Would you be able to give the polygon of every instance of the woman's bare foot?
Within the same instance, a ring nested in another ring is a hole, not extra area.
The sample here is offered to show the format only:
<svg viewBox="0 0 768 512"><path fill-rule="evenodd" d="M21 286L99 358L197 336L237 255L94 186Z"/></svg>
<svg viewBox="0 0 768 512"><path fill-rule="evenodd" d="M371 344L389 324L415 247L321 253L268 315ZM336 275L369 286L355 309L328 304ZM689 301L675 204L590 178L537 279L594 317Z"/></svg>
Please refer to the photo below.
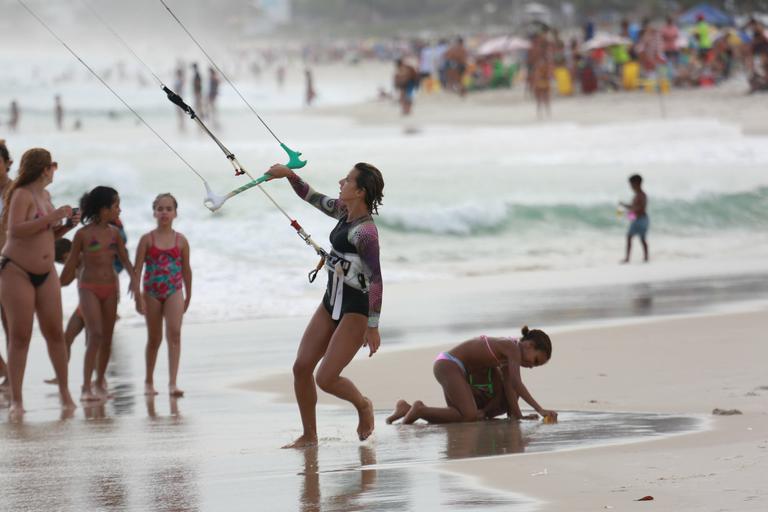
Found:
<svg viewBox="0 0 768 512"><path fill-rule="evenodd" d="M407 401L403 400L398 400L395 407L393 413L389 416L385 420L387 424L391 424L396 421L404 417L410 409L411 405Z"/></svg>
<svg viewBox="0 0 768 512"><path fill-rule="evenodd" d="M360 409L358 410L359 420L357 431L360 440L365 441L373 432L375 425L374 411L372 403L368 398L364 398L365 405Z"/></svg>
<svg viewBox="0 0 768 512"><path fill-rule="evenodd" d="M22 420L24 415L25 411L21 402L11 402L9 410L9 420L12 422L17 422Z"/></svg>
<svg viewBox="0 0 768 512"><path fill-rule="evenodd" d="M169 395L176 398L184 396L184 391L180 389L175 385L169 385Z"/></svg>
<svg viewBox="0 0 768 512"><path fill-rule="evenodd" d="M100 400L100 397L93 392L90 387L83 386L82 388L80 400L82 402L95 402Z"/></svg>
<svg viewBox="0 0 768 512"><path fill-rule="evenodd" d="M145 389L144 394L147 396L153 396L158 395L158 393L155 389L152 383L145 383Z"/></svg>
<svg viewBox="0 0 768 512"><path fill-rule="evenodd" d="M425 407L422 401L417 400L413 404L410 409L406 414L403 419L403 424L411 424L420 418L421 411Z"/></svg>
<svg viewBox="0 0 768 512"><path fill-rule="evenodd" d="M309 447L316 446L318 442L316 435L311 435L305 434L300 437L294 441L281 447L282 449L293 448L304 448Z"/></svg>
<svg viewBox="0 0 768 512"><path fill-rule="evenodd" d="M55 377L52 378L43 380L45 384L56 385L58 384L58 379Z"/></svg>
<svg viewBox="0 0 768 512"><path fill-rule="evenodd" d="M77 407L68 390L61 394L60 400L63 411L74 411Z"/></svg>
<svg viewBox="0 0 768 512"><path fill-rule="evenodd" d="M108 391L108 387L106 381L97 381L94 386L95 390L95 394L102 399L107 400L111 399L115 396Z"/></svg>

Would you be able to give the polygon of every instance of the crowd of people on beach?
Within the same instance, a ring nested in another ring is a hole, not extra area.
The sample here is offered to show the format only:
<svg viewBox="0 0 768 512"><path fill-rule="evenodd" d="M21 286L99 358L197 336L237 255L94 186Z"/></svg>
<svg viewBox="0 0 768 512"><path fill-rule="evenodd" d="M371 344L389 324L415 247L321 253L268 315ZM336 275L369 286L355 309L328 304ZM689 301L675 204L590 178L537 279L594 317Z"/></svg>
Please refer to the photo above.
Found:
<svg viewBox="0 0 768 512"><path fill-rule="evenodd" d="M538 115L547 116L553 88L562 97L580 92L587 95L602 91L639 90L664 93L673 87L692 88L713 86L731 77L738 66L746 73L750 92L768 91L768 30L754 17L741 27L716 27L699 14L694 25L681 28L671 15L662 22L644 18L639 24L622 19L617 31L597 31L593 23L586 23L581 36L574 35L566 40L558 30L542 23L531 26L526 37L499 36L494 38L486 36L474 36L468 49L462 37L450 42L443 38L434 43L416 40L403 49L397 60L394 84L404 116L410 113L415 91L420 88L428 93L443 89L463 96L468 91L510 87L520 81L536 101Z"/></svg>

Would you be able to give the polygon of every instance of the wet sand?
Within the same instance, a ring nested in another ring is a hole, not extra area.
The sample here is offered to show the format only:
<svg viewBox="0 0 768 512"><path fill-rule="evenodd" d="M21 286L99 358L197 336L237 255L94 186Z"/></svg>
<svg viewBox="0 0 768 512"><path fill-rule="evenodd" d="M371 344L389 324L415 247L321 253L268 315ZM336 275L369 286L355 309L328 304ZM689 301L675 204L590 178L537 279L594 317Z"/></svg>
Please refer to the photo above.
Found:
<svg viewBox="0 0 768 512"><path fill-rule="evenodd" d="M161 395L148 402L142 394L144 330L119 324L109 378L116 397L103 407L79 408L72 419L61 421L54 389L41 383L51 372L42 341L35 335L25 385L27 414L22 424L11 424L0 415L0 486L5 490L1 510L81 509L150 510L251 510L256 503L272 510L442 510L527 510L544 500L564 505L572 496L551 497L552 486L536 487L539 480L561 475L557 460L574 463L604 454L631 452L633 459L654 451L671 458L692 439L706 440L721 428L755 419L761 397L742 397L740 390L757 387L755 373L766 352L754 330L764 330L763 313L655 321L601 329L564 327L551 329L556 342L553 363L525 377L542 404L566 410L559 425L499 421L482 425L434 426L389 426L383 422L396 398L418 396L433 403L441 396L431 376L431 362L437 348L477 333L477 326L447 325L444 331L418 325L410 318L389 321L382 352L369 360L362 351L347 372L374 400L378 427L373 440L361 445L355 437L355 412L321 393L319 448L302 452L277 448L299 434L300 425L292 396L289 368L305 319L291 318L217 324L189 324L185 326L180 385L188 394L174 401L162 392L167 369L164 348L157 365L156 383ZM678 371L683 351L697 354L691 361L712 361L715 343L733 336L748 359L731 358L710 377L711 367L700 365ZM389 299L413 308L424 300L411 286L390 286ZM712 407L741 408L745 416L713 419L714 432L686 435L709 424L708 412ZM602 498L604 478L613 484L617 471L602 476L590 462L596 483L582 490L591 503ZM83 338L75 341L71 371L73 392L78 387ZM550 318L575 306L564 299L559 306L556 292L550 300ZM679 333L680 343L669 352L660 348L669 332ZM528 313L502 302L499 310L518 318ZM491 311L492 294L484 304L473 300L475 312ZM639 438L659 440L601 448L594 446L632 441ZM663 365L643 349L663 352ZM545 451L590 447L573 453ZM509 333L513 326L501 324L494 329ZM617 306L628 316L633 314L630 306ZM665 397L679 388L678 401ZM433 311L433 320L451 312ZM619 485L637 485L634 476ZM594 310L582 311L584 322ZM717 395L720 386L733 390ZM260 377L258 384L242 384ZM682 434L668 439L657 435Z"/></svg>
<svg viewBox="0 0 768 512"><path fill-rule="evenodd" d="M543 368L525 371L523 380L544 407L572 410L692 413L709 419L709 431L647 442L557 453L502 456L439 465L445 470L477 478L483 485L519 493L541 501L542 510L597 510L608 506L627 511L634 500L651 494L663 510L764 510L768 496L763 469L768 461L768 405L768 377L764 371L768 348L765 342L768 317L765 305L752 312L659 319L613 326L552 330L554 342L553 360ZM431 347L380 354L369 360L355 360L346 373L373 400L379 410L399 398L422 399L428 403L442 403L441 390L432 377L431 364L436 353L463 339L459 336L452 342ZM253 383L251 388L274 393L283 401L291 401L290 378L286 373ZM710 416L716 407L742 410L742 416ZM423 428L378 425L378 430ZM335 398L320 395L323 403L335 403Z"/></svg>
<svg viewBox="0 0 768 512"><path fill-rule="evenodd" d="M54 389L41 383L49 371L41 339L34 338L25 390L27 413L22 423L12 423L0 415L0 484L4 490L0 510L251 510L255 502L271 510L408 510L418 508L466 510L527 510L533 501L513 492L478 488L465 478L435 469L439 461L568 448L586 443L595 444L700 430L701 420L687 415L663 415L564 413L562 424L544 427L535 421L520 425L503 421L446 428L423 426L411 428L384 427L385 409L377 410L378 433L372 441L361 445L354 437L355 414L347 408L320 406L322 437L318 448L300 451L277 448L296 435L297 419L294 404L274 403L267 395L239 390L233 383L267 372L270 365L286 357L255 349L254 345L278 345L291 333L290 322L261 321L236 324L188 326L185 332L182 383L188 395L177 400L162 393L154 398L141 395L143 330L122 327L118 332L109 379L116 398L102 405L78 409L70 420L60 418ZM77 387L82 338L74 346L72 388ZM156 383L164 381L165 364L161 358Z"/></svg>

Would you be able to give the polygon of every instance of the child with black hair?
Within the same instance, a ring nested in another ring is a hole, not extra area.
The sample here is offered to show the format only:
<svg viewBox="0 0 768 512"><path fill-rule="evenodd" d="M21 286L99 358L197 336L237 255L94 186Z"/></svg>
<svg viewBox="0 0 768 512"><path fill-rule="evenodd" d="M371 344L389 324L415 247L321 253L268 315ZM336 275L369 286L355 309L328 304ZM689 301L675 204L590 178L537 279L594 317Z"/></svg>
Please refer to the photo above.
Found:
<svg viewBox="0 0 768 512"><path fill-rule="evenodd" d="M626 237L626 251L625 258L621 263L628 263L630 257L633 236L639 236L642 244L645 262L649 262L649 252L646 238L649 225L649 219L647 213L647 196L642 187L642 177L638 174L633 174L628 180L631 188L635 194L631 203L620 203L620 206L627 210L627 214L631 222Z"/></svg>
<svg viewBox="0 0 768 512"><path fill-rule="evenodd" d="M557 420L557 411L542 409L521 381L520 367L533 368L545 364L551 357L551 342L547 334L537 329L530 330L525 325L522 329L522 338L490 337L483 335L464 342L446 352L441 352L435 360L433 369L436 380L443 388L446 400L446 407L430 407L418 400L411 405L403 399L398 401L393 412L385 422L392 423L402 418L404 424L411 424L420 419L433 423L451 423L480 421L496 411L502 395L496 395L497 402L488 402L482 410L478 408L475 395L478 384L470 382L470 377L491 369L498 369L508 417L519 419L534 419L536 415L523 415L518 405L518 399L522 398L549 422Z"/></svg>
<svg viewBox="0 0 768 512"><path fill-rule="evenodd" d="M137 293L133 269L123 241L117 228L112 224L120 215L120 199L116 190L110 187L98 186L81 197L80 206L84 227L75 234L72 249L62 272L61 280L63 285L68 285L76 277L78 266L82 263L78 286L82 314L86 329L87 343L83 372L82 401L98 401L109 397L106 387L105 375L111 352L111 343L117 311L118 293L118 281L114 266L114 260L117 256L131 277L130 292ZM98 372L94 392L91 381L94 369Z"/></svg>

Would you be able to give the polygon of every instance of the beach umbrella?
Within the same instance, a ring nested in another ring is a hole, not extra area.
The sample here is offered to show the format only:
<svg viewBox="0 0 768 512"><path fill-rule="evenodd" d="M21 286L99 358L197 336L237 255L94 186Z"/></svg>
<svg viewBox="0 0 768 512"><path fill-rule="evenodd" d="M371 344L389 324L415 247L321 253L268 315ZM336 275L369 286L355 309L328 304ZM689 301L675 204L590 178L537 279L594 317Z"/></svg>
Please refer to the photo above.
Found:
<svg viewBox="0 0 768 512"><path fill-rule="evenodd" d="M695 25L701 16L708 23L719 26L732 26L734 22L733 18L724 12L706 3L702 3L686 11L677 18L678 23L682 25Z"/></svg>
<svg viewBox="0 0 768 512"><path fill-rule="evenodd" d="M486 41L478 47L477 52L478 55L486 55L510 53L521 50L525 50L529 49L531 45L529 41L523 38L510 36L500 36Z"/></svg>
<svg viewBox="0 0 768 512"><path fill-rule="evenodd" d="M615 34L607 33L598 33L580 47L583 51L587 51L619 45L629 45L633 42L628 38L623 37Z"/></svg>

